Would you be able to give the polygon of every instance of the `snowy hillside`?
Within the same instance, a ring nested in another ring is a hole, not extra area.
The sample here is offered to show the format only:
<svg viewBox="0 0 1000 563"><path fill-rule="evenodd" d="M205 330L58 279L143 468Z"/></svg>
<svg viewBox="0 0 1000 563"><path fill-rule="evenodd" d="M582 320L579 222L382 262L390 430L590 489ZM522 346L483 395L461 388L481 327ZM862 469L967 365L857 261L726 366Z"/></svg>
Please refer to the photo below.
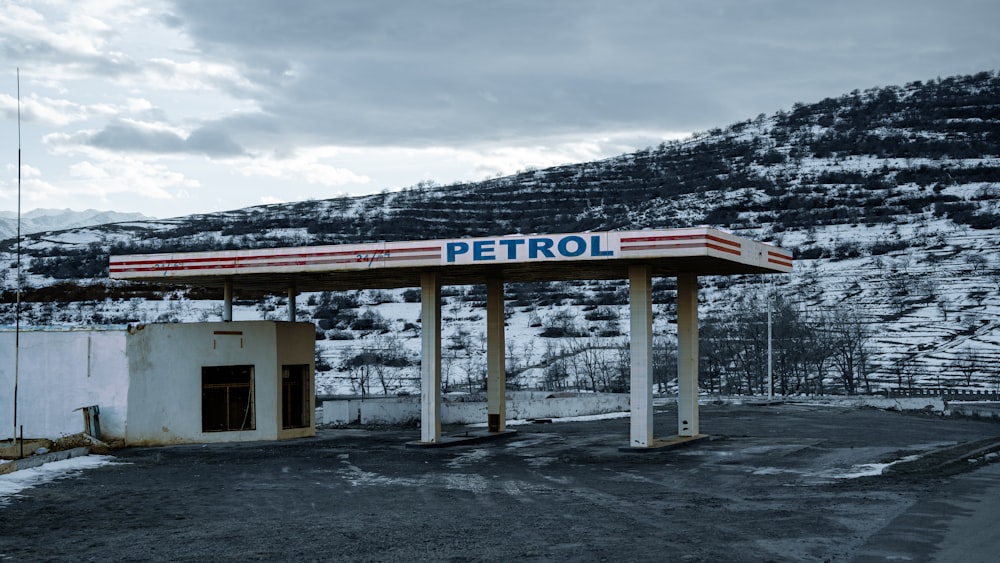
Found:
<svg viewBox="0 0 1000 563"><path fill-rule="evenodd" d="M35 209L24 213L21 217L21 234L28 234L39 233L47 231L58 231L118 222L142 220L149 218L139 213L125 213L95 210L75 211L68 209ZM18 231L18 221L16 212L0 212L0 240L15 237Z"/></svg>
<svg viewBox="0 0 1000 563"><path fill-rule="evenodd" d="M402 191L359 197L276 205L165 220L138 221L25 237L25 317L29 324L106 324L220 318L220 294L211 291L115 284L106 279L108 254L260 247L528 233L680 227L706 223L788 248L796 255L795 273L783 277L702 278L701 385L706 392L765 392L767 303L771 302L776 387L781 393L852 392L916 386L1000 388L1000 192L1000 76L988 73L858 91L698 134L689 139L597 162L532 171L478 183L449 186L420 185ZM628 318L624 281L508 285L508 381L513 385L621 390L628 382L622 363ZM300 317L317 323L321 392L413 390L419 344L419 307L412 289L374 292L306 294L299 298ZM449 288L445 300L445 378L450 389L476 389L485 373L483 288ZM656 280L657 380L668 391L672 377L673 279ZM237 307L236 318L284 318L283 297L246 295ZM6 289L3 322L13 322L14 268L0 272ZM8 240L5 259L13 260Z"/></svg>

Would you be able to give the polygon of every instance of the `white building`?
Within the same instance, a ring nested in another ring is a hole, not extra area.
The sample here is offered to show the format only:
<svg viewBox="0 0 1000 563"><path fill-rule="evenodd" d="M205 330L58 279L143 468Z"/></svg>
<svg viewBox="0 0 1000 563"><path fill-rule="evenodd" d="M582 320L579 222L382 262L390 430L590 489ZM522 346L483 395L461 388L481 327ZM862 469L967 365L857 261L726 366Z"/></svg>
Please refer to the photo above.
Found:
<svg viewBox="0 0 1000 563"><path fill-rule="evenodd" d="M56 438L85 430L82 407L98 406L102 437L122 439L128 445L145 445L286 439L315 435L314 406L314 326L310 323L256 321L248 322L161 324L142 325L125 330L29 330L20 332L15 379L15 332L0 332L0 437L23 430L25 438ZM14 424L16 378L17 420Z"/></svg>

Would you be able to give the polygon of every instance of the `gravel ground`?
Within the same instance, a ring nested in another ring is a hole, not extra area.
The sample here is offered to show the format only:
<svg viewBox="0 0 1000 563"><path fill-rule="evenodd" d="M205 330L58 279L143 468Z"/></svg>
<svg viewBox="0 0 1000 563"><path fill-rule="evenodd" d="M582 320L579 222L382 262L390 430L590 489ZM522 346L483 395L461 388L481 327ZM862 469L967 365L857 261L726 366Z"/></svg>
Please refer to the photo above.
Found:
<svg viewBox="0 0 1000 563"><path fill-rule="evenodd" d="M291 441L124 449L115 453L116 463L27 490L0 509L0 560L27 561L275 561L818 561L947 560L960 553L963 561L990 560L999 549L993 534L968 532L990 529L1000 514L1000 464L987 464L991 443L1000 446L1000 423L850 408L790 404L765 406L707 405L701 408L701 430L712 437L687 447L648 453L620 452L628 437L628 419L525 425L505 440L444 448L407 448L405 443L420 438L417 429L321 429L316 438ZM657 436L670 436L676 426L676 411L667 406L656 415Z"/></svg>

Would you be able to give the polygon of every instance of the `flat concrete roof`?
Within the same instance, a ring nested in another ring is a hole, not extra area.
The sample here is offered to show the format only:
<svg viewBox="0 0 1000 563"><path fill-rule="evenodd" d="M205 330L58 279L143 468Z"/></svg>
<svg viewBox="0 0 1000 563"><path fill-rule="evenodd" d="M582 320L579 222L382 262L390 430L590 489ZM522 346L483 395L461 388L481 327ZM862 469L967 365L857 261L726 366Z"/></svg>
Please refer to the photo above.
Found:
<svg viewBox="0 0 1000 563"><path fill-rule="evenodd" d="M495 276L509 282L627 278L630 264L648 264L654 276L674 276L680 273L715 275L789 273L794 262L790 251L709 227L678 229L550 234L391 242L203 252L124 255L111 257L109 271L112 279L219 287L230 281L235 287L271 291L284 291L293 286L297 291L310 291L418 287L423 273L438 272L442 285L464 285L482 283Z"/></svg>

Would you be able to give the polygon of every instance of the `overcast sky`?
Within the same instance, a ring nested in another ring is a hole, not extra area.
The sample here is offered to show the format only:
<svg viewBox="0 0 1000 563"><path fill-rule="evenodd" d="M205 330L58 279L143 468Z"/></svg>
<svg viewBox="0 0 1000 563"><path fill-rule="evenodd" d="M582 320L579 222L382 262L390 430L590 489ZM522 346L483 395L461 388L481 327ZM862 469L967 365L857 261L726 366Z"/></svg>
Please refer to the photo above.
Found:
<svg viewBox="0 0 1000 563"><path fill-rule="evenodd" d="M17 68L20 72L22 209L61 208L131 211L161 217L234 209L257 204L370 193L432 181L443 184L616 155L752 117L860 89L1000 69L1000 3L995 0L721 0L312 0L0 0L0 211L17 209Z"/></svg>

